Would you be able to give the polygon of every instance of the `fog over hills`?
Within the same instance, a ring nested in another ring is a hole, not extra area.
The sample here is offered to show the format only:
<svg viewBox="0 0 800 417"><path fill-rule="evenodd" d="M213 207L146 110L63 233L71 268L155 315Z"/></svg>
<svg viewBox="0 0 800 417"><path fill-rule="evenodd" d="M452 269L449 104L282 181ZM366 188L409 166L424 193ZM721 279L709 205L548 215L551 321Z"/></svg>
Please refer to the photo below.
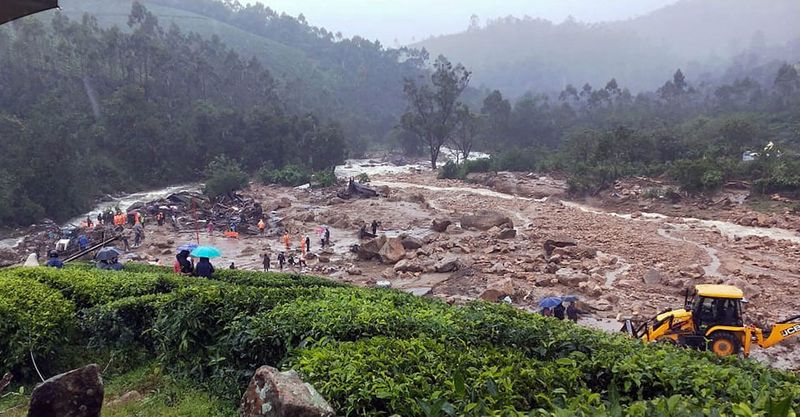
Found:
<svg viewBox="0 0 800 417"><path fill-rule="evenodd" d="M529 90L542 91L557 91L567 84L582 85L586 82L596 85L603 84L613 77L621 84L635 91L658 87L679 67L691 81L713 80L722 77L729 79L744 75L775 72L758 70L774 60L797 61L800 57L800 2L792 0L683 0L643 16L627 20L590 25L570 18L558 25L546 20L528 17L507 17L472 26L464 32L432 38L413 45L426 48L432 55L443 54L473 70L475 84L499 89L508 95L517 96Z"/></svg>

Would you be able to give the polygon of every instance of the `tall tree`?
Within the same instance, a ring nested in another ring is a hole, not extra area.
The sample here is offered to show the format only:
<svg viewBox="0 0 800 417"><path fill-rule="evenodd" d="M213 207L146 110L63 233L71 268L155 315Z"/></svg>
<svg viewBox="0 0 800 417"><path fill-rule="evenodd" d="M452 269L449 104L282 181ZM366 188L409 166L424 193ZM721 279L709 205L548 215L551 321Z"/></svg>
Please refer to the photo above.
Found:
<svg viewBox="0 0 800 417"><path fill-rule="evenodd" d="M431 77L431 83L418 84L414 79L405 78L404 91L408 101L409 109L402 117L401 124L404 128L416 134L419 139L429 150L432 169L436 169L441 148L450 137L457 124L456 112L459 104L458 98L468 86L471 74L460 64L454 66L443 56L439 56L434 65L435 70Z"/></svg>

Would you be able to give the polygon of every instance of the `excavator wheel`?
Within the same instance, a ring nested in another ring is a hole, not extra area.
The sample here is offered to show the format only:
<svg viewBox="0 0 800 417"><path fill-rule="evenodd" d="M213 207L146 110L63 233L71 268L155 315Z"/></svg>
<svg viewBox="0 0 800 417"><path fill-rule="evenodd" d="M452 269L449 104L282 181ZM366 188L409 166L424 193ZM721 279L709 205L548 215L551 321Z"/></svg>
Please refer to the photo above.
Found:
<svg viewBox="0 0 800 417"><path fill-rule="evenodd" d="M712 335L710 345L712 351L717 355L723 357L733 355L739 353L739 342L735 336L728 332L719 332Z"/></svg>

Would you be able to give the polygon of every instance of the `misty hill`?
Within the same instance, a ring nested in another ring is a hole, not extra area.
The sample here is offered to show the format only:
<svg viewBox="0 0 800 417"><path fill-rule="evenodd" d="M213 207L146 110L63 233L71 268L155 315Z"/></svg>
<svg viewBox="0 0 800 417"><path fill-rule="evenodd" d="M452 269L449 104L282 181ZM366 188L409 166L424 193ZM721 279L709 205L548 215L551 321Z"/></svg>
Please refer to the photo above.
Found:
<svg viewBox="0 0 800 417"><path fill-rule="evenodd" d="M255 56L277 81L276 87L289 111L300 113L311 111L339 120L350 137L380 137L393 126L398 115L405 106L402 94L402 78L417 74L420 63L414 55L401 50L388 50L378 43L357 37L347 39L321 28L310 26L304 19L281 14L261 5L242 6L235 2L223 2L215 0L141 0L142 4L158 18L161 26L167 28L174 24L184 33L193 32L209 40L215 36L246 59ZM95 17L102 27L119 26L124 32L129 30L127 24L132 4L132 0L62 0L62 13L74 20L80 20L86 12ZM41 14L43 19L49 20L55 12Z"/></svg>
<svg viewBox="0 0 800 417"><path fill-rule="evenodd" d="M729 74L732 64L735 72L746 72L764 65L774 59L792 61L800 60L800 25L796 24L800 14L800 2L792 0L683 0L638 18L601 24L587 24L568 19L559 25L542 19L510 17L488 22L484 27L474 27L461 33L432 38L412 46L426 48L432 55L443 54L473 70L475 82L516 97L528 90L553 92L568 84L581 85L586 82L596 85L604 84L613 77L635 91L656 88L678 68L682 68L689 78L695 80L710 80L727 74L729 79L743 74ZM774 73L774 64L766 73Z"/></svg>

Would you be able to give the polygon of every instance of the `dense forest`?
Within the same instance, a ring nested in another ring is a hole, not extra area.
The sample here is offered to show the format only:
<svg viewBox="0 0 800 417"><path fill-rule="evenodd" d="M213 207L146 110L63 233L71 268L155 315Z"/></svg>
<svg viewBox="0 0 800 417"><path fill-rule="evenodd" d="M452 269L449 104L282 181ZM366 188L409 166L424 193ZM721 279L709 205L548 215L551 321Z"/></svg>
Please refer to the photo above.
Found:
<svg viewBox="0 0 800 417"><path fill-rule="evenodd" d="M614 78L635 93L655 89L677 68L682 68L692 82L715 82L721 79L731 82L758 67L775 60L800 60L800 25L795 24L800 12L800 2L793 0L681 0L649 14L623 21L596 23L587 23L571 18L559 23L532 17L507 17L482 21L476 15L465 32L431 38L412 46L426 48L433 55L443 54L455 62L460 62L474 72L474 85L500 90L505 95L516 99L527 91L551 93L560 90L567 84L589 83L597 85Z"/></svg>
<svg viewBox="0 0 800 417"><path fill-rule="evenodd" d="M769 83L762 84L749 77L738 79L729 84L707 85L692 85L680 69L657 90L634 95L612 78L604 85L594 87L587 83L579 87L568 85L556 98L543 94L527 94L513 104L497 90L489 94L471 118L477 121L478 128L471 146L494 152L491 164L480 162L457 167L452 164L444 167L443 177L462 177L469 172L491 169L560 171L568 174L572 192L591 193L609 186L617 178L633 175L668 175L679 181L686 191L699 191L717 188L730 179L752 180L760 192L797 192L800 188L800 64L778 63ZM744 162L745 151L754 159Z"/></svg>
<svg viewBox="0 0 800 417"><path fill-rule="evenodd" d="M225 156L246 171L295 164L311 170L322 170L342 161L345 155L344 135L338 124L326 118L287 111L271 75L255 58L240 56L216 38L206 39L182 32L177 26L161 27L156 17L140 4L134 1L125 32L119 28L101 28L93 17L86 14L79 23L57 13L48 24L32 17L0 28L0 201L0 223L5 224L28 224L47 216L61 221L86 209L93 198L104 193L203 179L203 172L211 161Z"/></svg>
<svg viewBox="0 0 800 417"><path fill-rule="evenodd" d="M175 24L184 32L194 32L206 38L216 37L242 56L254 56L271 74L274 80L274 91L279 95L286 110L295 113L312 112L336 120L342 127L351 149L360 151L370 144L381 142L396 123L397 116L403 109L402 83L404 78L422 74L427 55L424 51L386 48L378 42L358 37L347 38L338 33L311 25L302 15L295 17L280 13L260 3L211 0L140 0L156 16L165 28ZM80 19L85 12L94 15L101 27L120 26L122 31L128 31L126 22L131 0L63 0L62 13L74 19Z"/></svg>

